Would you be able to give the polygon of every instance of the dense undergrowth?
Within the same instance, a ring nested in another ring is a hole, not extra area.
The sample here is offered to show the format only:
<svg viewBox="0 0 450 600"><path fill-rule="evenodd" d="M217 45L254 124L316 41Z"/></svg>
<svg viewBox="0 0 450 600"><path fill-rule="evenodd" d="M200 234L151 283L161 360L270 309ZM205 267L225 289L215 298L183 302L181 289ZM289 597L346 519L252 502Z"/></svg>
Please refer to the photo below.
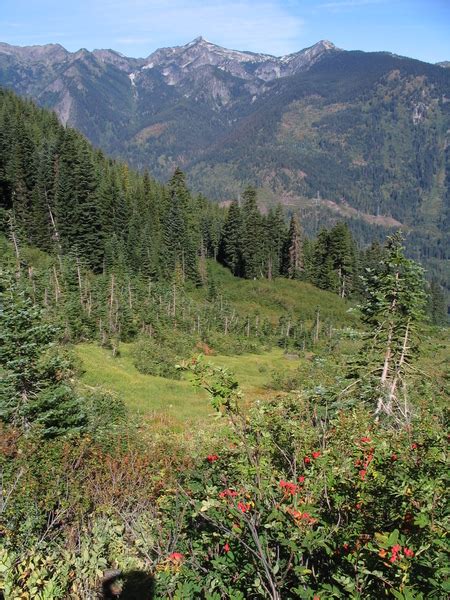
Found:
<svg viewBox="0 0 450 600"><path fill-rule="evenodd" d="M354 598L441 599L448 596L446 488L448 381L444 371L448 345L445 330L433 330L423 324L423 294L418 267L404 258L399 239L390 240L389 257L368 285L360 313L366 321L364 327L341 304L347 322L338 327L322 322L321 311L312 310L311 319L297 323L295 311L274 320L262 313L242 318L232 304L228 305L244 327L220 336L232 343L253 342L261 352L264 344L276 345L302 357L297 368L266 373L275 392L247 401L232 373L195 356L210 348L188 311L199 291L177 296L175 315L162 319L172 303L154 302L152 329L139 334L133 358L151 371L162 363L161 343L178 362L176 372L209 394L216 416L215 427L196 427L182 434L149 428L118 399L102 390L80 385L72 356L61 343L67 331L48 309L32 300L41 294L38 285L32 288L22 275L6 274L1 285L0 363L2 368L0 458L2 481L0 500L1 523L0 584L5 598L41 600L124 597L167 599L295 599ZM265 317L270 327L264 337L255 335ZM112 355L120 360L120 344L107 344ZM413 362L420 345L424 350L422 362Z"/></svg>
<svg viewBox="0 0 450 600"><path fill-rule="evenodd" d="M443 409L431 388L421 387L413 423L401 431L373 421L371 412L358 406L350 410L331 410L328 399L298 392L255 404L250 411L241 412L240 391L228 372L195 361L186 366L197 382L207 388L228 432L220 435L150 435L126 425L117 416L116 427L94 427L89 435L77 435L45 441L38 435L26 437L11 427L2 431L1 461L3 474L1 567L4 592L7 598L96 598L106 569L120 569L126 587L128 574L139 571L149 575L142 585L142 598L272 598L445 598L448 569L446 559L446 436Z"/></svg>

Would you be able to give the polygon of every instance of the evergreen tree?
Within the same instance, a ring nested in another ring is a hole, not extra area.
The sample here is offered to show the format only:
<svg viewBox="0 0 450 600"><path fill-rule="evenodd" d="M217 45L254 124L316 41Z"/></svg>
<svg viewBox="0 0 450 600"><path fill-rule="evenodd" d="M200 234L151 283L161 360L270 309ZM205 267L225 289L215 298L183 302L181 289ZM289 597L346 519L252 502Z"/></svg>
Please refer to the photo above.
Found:
<svg viewBox="0 0 450 600"><path fill-rule="evenodd" d="M76 247L77 242L78 216L77 206L76 181L73 165L74 158L78 153L76 136L74 131L68 129L67 132L60 133L58 144L58 154L55 165L56 174L55 181L55 214L58 225L58 230L62 249L65 253Z"/></svg>
<svg viewBox="0 0 450 600"><path fill-rule="evenodd" d="M304 270L304 258L303 243L300 224L296 215L291 216L289 230L285 244L284 255L284 273L291 279L298 279L301 277Z"/></svg>
<svg viewBox="0 0 450 600"><path fill-rule="evenodd" d="M200 195L197 199L198 211L201 216L200 228L202 240L202 244L207 256L218 260L219 248L224 221L224 211L219 205L209 202L204 196Z"/></svg>
<svg viewBox="0 0 450 600"><path fill-rule="evenodd" d="M86 261L94 271L100 271L103 263L104 245L103 232L101 228L101 213L97 193L97 180L94 163L84 143L79 143L77 149L77 160L73 166L74 174L76 211L75 212L76 225L75 234L75 246L78 255Z"/></svg>
<svg viewBox="0 0 450 600"><path fill-rule="evenodd" d="M333 265L333 269L337 275L338 288L334 290L342 297L350 296L353 288L353 281L357 270L356 255L356 247L349 228L345 222L339 222L329 231L329 244L328 251L331 257Z"/></svg>
<svg viewBox="0 0 450 600"><path fill-rule="evenodd" d="M371 269L377 269L382 261L386 256L386 248L376 240L362 253L362 263L365 268Z"/></svg>
<svg viewBox="0 0 450 600"><path fill-rule="evenodd" d="M358 277L354 278L353 286L355 291L360 298L364 292L363 278L362 275L365 270L376 271L382 262L386 257L386 247L377 241L373 241L371 245L359 254L359 270Z"/></svg>
<svg viewBox="0 0 450 600"><path fill-rule="evenodd" d="M448 322L447 317L447 305L443 291L436 278L433 278L430 283L428 291L427 311L430 317L431 323L435 325L444 325Z"/></svg>
<svg viewBox="0 0 450 600"><path fill-rule="evenodd" d="M242 271L242 276L249 279L260 277L264 274L264 256L263 252L264 244L264 237L262 223L262 218L257 206L257 202L256 189L249 187L244 191L243 198L241 229L240 239L241 243Z"/></svg>
<svg viewBox="0 0 450 600"><path fill-rule="evenodd" d="M283 248L286 237L286 230L283 213L281 206L277 205L276 209L270 209L267 216L264 220L266 232L265 231L266 245L266 263L267 261L266 274L269 280L281 275L282 270Z"/></svg>
<svg viewBox="0 0 450 600"><path fill-rule="evenodd" d="M237 202L233 201L230 206L225 221L219 246L218 259L221 263L230 269L232 273L236 276L242 275L241 238L242 222L241 211Z"/></svg>
<svg viewBox="0 0 450 600"><path fill-rule="evenodd" d="M63 360L49 352L56 338L57 329L44 321L42 310L31 301L11 276L4 275L0 283L0 367L3 372L0 387L0 418L27 432L33 427L38 426L42 434L48 437L82 429L86 422L79 400L72 389L61 376L66 367Z"/></svg>
<svg viewBox="0 0 450 600"><path fill-rule="evenodd" d="M365 345L359 361L360 373L369 383L367 390L370 398L375 404L375 416L385 415L394 418L396 422L403 423L411 418L406 398L406 375L416 350L415 341L418 325L423 317L425 300L423 269L415 262L404 257L403 236L398 233L387 239L385 257L376 270L367 270L365 281L365 299L361 307L362 317L369 329Z"/></svg>
<svg viewBox="0 0 450 600"><path fill-rule="evenodd" d="M352 292L358 269L356 247L347 224L343 223L338 223L330 230L324 229L320 231L314 246L313 254L312 277L312 282L320 288L338 293L342 297L350 296Z"/></svg>
<svg viewBox="0 0 450 600"><path fill-rule="evenodd" d="M304 273L304 277L306 281L313 282L314 278L316 265L315 264L315 241L311 239L305 238L303 244ZM286 269L284 273L286 274ZM286 265L286 261L284 264Z"/></svg>
<svg viewBox="0 0 450 600"><path fill-rule="evenodd" d="M34 245L46 251L54 251L58 252L59 248L58 244L56 224L52 221L54 210L52 210L52 192L54 188L53 154L54 149L49 142L42 149L39 162L36 185L33 191L33 197L32 201L33 211L33 221L32 240Z"/></svg>
<svg viewBox="0 0 450 600"><path fill-rule="evenodd" d="M180 169L176 169L169 183L169 190L170 202L165 225L164 240L162 260L165 266L165 271L172 277L177 265L181 268L183 278L192 280L198 283L200 279L198 268L198 253L200 242L193 202L186 186L185 177Z"/></svg>
<svg viewBox="0 0 450 600"><path fill-rule="evenodd" d="M337 274L334 269L334 265L333 258L330 252L330 235L328 230L322 229L319 233L313 247L311 255L311 281L319 288L335 292L338 288L338 279Z"/></svg>

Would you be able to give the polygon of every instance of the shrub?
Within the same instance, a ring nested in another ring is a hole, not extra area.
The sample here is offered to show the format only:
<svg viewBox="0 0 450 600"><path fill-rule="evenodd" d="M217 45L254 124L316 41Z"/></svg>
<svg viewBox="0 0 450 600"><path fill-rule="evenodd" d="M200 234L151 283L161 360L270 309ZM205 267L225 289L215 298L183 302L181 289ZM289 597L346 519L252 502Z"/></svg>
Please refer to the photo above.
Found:
<svg viewBox="0 0 450 600"><path fill-rule="evenodd" d="M205 336L204 340L217 354L228 355L240 355L246 353L253 353L255 354L270 350L269 344L265 341L254 338L255 337L238 336L234 334L225 335L222 333L210 332Z"/></svg>
<svg viewBox="0 0 450 600"><path fill-rule="evenodd" d="M83 399L83 404L87 419L86 432L99 442L106 441L112 439L126 427L127 410L123 401L112 393L100 388L85 391Z"/></svg>
<svg viewBox="0 0 450 600"><path fill-rule="evenodd" d="M134 346L133 353L134 363L136 367L141 373L163 377L171 379L179 379L181 375L180 371L177 367L177 363L193 354L196 342L195 338L181 331L175 330L163 330L153 337L143 336L138 340Z"/></svg>
<svg viewBox="0 0 450 600"><path fill-rule="evenodd" d="M314 407L306 397L292 396L272 402L260 403L246 416L240 412L237 386L227 373L220 369L212 371L200 363L192 366L197 382L211 393L215 407L229 419L233 434L228 445L205 457L194 472L185 476L185 500L190 508L181 534L178 549L185 557L176 575L178 588L192 597L273 598L380 598L386 596L402 599L445 598L448 592L446 577L449 565L445 555L445 499L448 482L445 465L446 434L439 420L424 414L408 428L394 430L375 423L370 413L362 409L338 412L332 421L316 420ZM169 520L173 514L173 506L169 502L166 515Z"/></svg>
<svg viewBox="0 0 450 600"><path fill-rule="evenodd" d="M180 373L176 366L178 359L174 352L169 348L162 346L159 341L153 338L142 338L134 344L133 353L134 364L141 373L163 377L171 379L180 379Z"/></svg>
<svg viewBox="0 0 450 600"><path fill-rule="evenodd" d="M97 600L104 570L117 568L121 571L152 570L166 559L174 543L171 537L176 514L168 527L158 518L157 504L163 490L174 489L175 473L190 468L192 448L184 445L178 437L166 435L143 442L130 431L123 438L116 434L108 446L100 446L89 436L46 440L31 436L26 438L17 431L5 428L1 430L0 461L2 485L0 530L3 534L0 549L0 596L41 600L71 599Z"/></svg>

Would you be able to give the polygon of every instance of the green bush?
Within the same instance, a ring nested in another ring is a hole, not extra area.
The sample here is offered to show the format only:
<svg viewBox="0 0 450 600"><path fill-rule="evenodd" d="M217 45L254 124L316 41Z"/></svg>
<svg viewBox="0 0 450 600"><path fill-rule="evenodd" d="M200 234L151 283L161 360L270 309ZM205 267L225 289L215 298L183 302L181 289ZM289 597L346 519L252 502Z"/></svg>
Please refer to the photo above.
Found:
<svg viewBox="0 0 450 600"><path fill-rule="evenodd" d="M155 338L139 339L133 349L133 356L134 364L141 373L173 379L180 379L180 372L176 369L177 357L169 348L163 346Z"/></svg>
<svg viewBox="0 0 450 600"><path fill-rule="evenodd" d="M176 580L180 597L227 598L357 598L440 599L447 597L449 564L446 554L446 492L449 484L446 467L446 433L441 423L431 415L423 414L408 428L396 430L375 423L371 414L363 409L339 412L332 420L317 423L314 408L305 397L293 396L257 405L247 416L240 413L237 387L227 373L197 364L192 367L197 380L211 392L215 407L229 418L233 433L230 444L205 457L195 472L187 474L184 481L185 500L189 507L179 538L180 565L176 573L171 572L171 584ZM166 517L173 520L175 505L168 502ZM160 584L169 585L166 572Z"/></svg>
<svg viewBox="0 0 450 600"><path fill-rule="evenodd" d="M99 442L114 439L115 435L125 429L126 424L127 410L124 402L119 398L110 392L99 388L89 390L84 393L83 404L87 419L86 432Z"/></svg>
<svg viewBox="0 0 450 600"><path fill-rule="evenodd" d="M178 330L168 330L164 329L152 337L146 336L141 336L134 346L133 353L134 364L141 373L158 376L170 379L180 379L181 373L177 366L179 362L191 356L194 351L196 342L196 338Z"/></svg>
<svg viewBox="0 0 450 600"><path fill-rule="evenodd" d="M211 331L205 336L203 341L211 347L215 353L228 356L239 355L246 353L251 353L256 354L270 350L270 346L266 340L260 340L253 337L240 336L233 334L227 335Z"/></svg>

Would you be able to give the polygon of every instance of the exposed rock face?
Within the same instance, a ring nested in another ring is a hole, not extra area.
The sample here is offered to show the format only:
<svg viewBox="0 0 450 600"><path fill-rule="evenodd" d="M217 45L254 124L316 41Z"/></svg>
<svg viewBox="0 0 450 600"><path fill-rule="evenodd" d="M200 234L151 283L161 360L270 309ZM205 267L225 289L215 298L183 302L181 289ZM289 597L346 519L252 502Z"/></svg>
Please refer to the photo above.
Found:
<svg viewBox="0 0 450 600"><path fill-rule="evenodd" d="M84 49L71 53L58 44L38 46L21 47L0 43L0 84L8 86L22 93L28 93L59 111L59 101L52 103L46 101L47 93L59 91L68 84L70 79L75 80L82 78L87 67L91 74L111 68L127 74L130 84L134 87L153 88L152 80L159 79L167 86L182 86L184 97L192 97L198 85L202 85L203 95L218 102L219 108L229 104L233 96L232 88L237 83L230 79L224 79L221 71L247 84L248 91L255 95L265 90L265 82L306 70L314 64L325 54L337 50L331 42L322 41L307 49L279 58L269 55L225 49L200 37L183 46L159 49L145 59L128 58L113 50L101 49L90 52Z"/></svg>
<svg viewBox="0 0 450 600"><path fill-rule="evenodd" d="M274 56L226 49L199 37L188 44L180 47L160 49L149 56L143 69L159 69L169 84L174 85L186 78L191 77L193 72L204 67L212 66L241 79L255 82L259 80L268 81L278 78L288 76L311 67L324 53L338 50L331 42L322 41L305 50L278 58Z"/></svg>
<svg viewBox="0 0 450 600"><path fill-rule="evenodd" d="M14 46L4 43L0 43L0 54L17 58L25 63L39 63L43 62L47 64L51 64L67 60L71 53L58 44L53 44L29 46L22 47L18 46Z"/></svg>
<svg viewBox="0 0 450 600"><path fill-rule="evenodd" d="M146 58L130 58L110 49L68 51L58 44L22 47L0 43L0 84L11 88L20 94L31 96L41 104L55 110L62 122L77 127L94 143L103 146L107 151L124 155L120 146L144 139L155 123L168 122L177 129L185 129L185 135L177 131L175 143L173 133L168 133L169 147L163 151L164 157L159 167L164 175L168 174L175 163L186 164L187 157L193 155L182 144L204 149L251 111L257 99L265 95L272 82L306 71L328 54L339 52L331 42L322 41L307 49L282 57L225 49L200 37L183 46L159 49ZM153 168L153 158L143 151L142 161L132 159L135 165ZM193 124L192 119L202 122Z"/></svg>

